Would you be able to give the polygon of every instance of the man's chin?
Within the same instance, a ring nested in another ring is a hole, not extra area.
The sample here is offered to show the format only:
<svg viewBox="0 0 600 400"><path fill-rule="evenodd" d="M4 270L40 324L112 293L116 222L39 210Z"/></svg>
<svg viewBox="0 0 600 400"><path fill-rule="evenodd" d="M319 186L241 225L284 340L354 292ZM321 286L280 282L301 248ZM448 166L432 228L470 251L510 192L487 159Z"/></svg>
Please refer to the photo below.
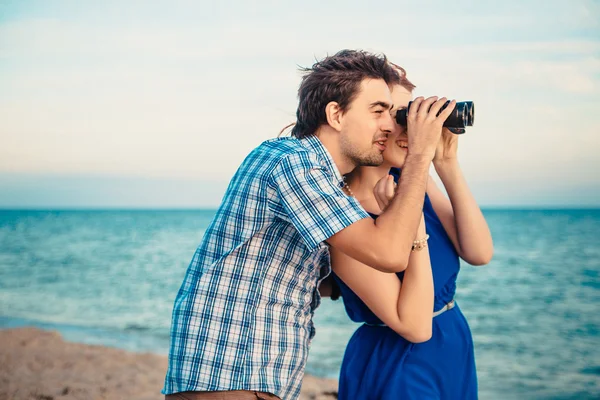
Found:
<svg viewBox="0 0 600 400"><path fill-rule="evenodd" d="M376 156L367 157L361 160L359 166L370 166L374 167L379 166L383 163L384 159L382 154L380 154Z"/></svg>

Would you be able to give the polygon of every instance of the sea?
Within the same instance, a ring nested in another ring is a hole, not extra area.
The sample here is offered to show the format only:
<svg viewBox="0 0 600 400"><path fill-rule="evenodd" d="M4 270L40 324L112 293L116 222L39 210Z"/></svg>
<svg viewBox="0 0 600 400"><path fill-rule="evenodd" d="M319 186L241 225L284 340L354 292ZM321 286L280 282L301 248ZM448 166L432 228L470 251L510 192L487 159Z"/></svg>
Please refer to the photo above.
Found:
<svg viewBox="0 0 600 400"><path fill-rule="evenodd" d="M133 351L167 354L169 345L169 327L173 302L190 260L215 212L211 210L0 210L0 329L31 326L59 331L66 340L121 348ZM475 343L480 399L600 399L600 209L483 209L494 239L495 253L490 265L477 267L462 264L456 298L469 322ZM310 350L306 373L322 377L337 378L346 343L358 325L347 319L342 302L324 299L314 316L317 333Z"/></svg>

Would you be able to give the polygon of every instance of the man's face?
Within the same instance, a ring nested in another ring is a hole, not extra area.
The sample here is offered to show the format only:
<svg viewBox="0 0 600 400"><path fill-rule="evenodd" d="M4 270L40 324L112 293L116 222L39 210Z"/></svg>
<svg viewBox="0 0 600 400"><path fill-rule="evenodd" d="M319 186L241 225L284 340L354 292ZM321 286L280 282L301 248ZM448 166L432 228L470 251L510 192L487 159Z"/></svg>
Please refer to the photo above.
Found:
<svg viewBox="0 0 600 400"><path fill-rule="evenodd" d="M385 81L380 79L365 79L361 83L359 92L349 106L342 118L342 128L340 137L342 154L347 157L357 166L379 166L383 161L383 152L386 147L387 136L396 126L389 112L392 106L392 99L389 87Z"/></svg>

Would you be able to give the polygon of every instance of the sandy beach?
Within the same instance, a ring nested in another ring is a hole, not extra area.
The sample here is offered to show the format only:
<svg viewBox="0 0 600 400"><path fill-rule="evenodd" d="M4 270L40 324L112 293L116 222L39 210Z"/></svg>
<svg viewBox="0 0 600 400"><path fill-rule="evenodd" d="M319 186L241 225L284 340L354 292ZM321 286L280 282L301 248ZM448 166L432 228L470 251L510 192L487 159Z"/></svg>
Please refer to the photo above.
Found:
<svg viewBox="0 0 600 400"><path fill-rule="evenodd" d="M113 348L67 342L63 340L59 333L32 328L0 330L0 400L9 399L48 400L82 400L119 399L152 400L165 399L160 393L167 366L166 356L144 353L135 353ZM337 381L305 376L300 399L304 400L313 399L325 400L337 398Z"/></svg>

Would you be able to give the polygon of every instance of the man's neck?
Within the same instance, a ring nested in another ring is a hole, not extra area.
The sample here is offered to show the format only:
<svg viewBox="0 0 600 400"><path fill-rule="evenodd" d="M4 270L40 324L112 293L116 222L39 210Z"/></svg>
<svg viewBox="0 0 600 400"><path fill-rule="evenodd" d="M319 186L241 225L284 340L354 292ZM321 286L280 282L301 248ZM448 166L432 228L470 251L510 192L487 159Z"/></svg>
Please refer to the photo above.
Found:
<svg viewBox="0 0 600 400"><path fill-rule="evenodd" d="M327 126L323 126L315 132L315 137L319 139L331 156L335 165L342 176L347 174L354 170L356 166L354 163L342 154L340 146L339 132L335 131Z"/></svg>

